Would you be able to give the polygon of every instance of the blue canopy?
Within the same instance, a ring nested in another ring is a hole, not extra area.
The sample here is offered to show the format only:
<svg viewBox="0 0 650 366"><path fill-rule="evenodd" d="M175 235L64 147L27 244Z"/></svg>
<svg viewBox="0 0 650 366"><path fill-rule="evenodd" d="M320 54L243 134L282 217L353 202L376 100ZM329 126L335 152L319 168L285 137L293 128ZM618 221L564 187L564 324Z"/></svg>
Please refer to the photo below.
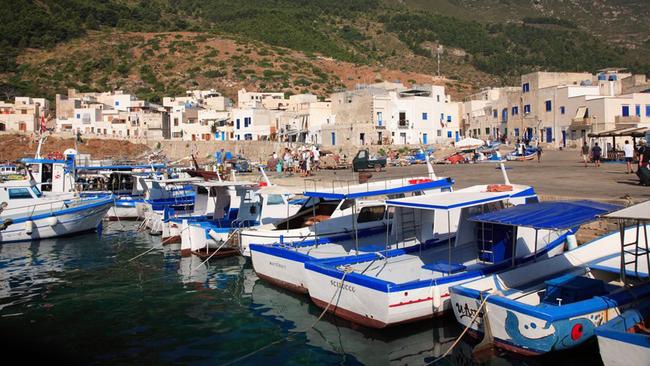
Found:
<svg viewBox="0 0 650 366"><path fill-rule="evenodd" d="M621 208L621 206L586 200L580 200L578 201L559 201L535 203L515 206L501 210L473 216L469 220L477 222L527 227L538 229L548 229L555 230L575 228L583 224L594 220L599 216L615 211Z"/></svg>

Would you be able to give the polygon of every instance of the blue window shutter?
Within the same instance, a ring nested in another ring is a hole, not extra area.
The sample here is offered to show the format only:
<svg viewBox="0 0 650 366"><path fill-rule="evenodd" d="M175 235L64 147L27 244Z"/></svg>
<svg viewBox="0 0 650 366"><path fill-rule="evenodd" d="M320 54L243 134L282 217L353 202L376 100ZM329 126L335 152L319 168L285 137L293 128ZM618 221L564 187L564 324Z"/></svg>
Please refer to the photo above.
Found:
<svg viewBox="0 0 650 366"><path fill-rule="evenodd" d="M447 122L452 122L452 117L453 116L449 115L447 117Z"/></svg>
<svg viewBox="0 0 650 366"><path fill-rule="evenodd" d="M517 106L513 106L512 109L511 113L514 117L514 115L518 115L518 108Z"/></svg>
<svg viewBox="0 0 650 366"><path fill-rule="evenodd" d="M422 113L422 120L427 120L427 113Z"/></svg>
<svg viewBox="0 0 650 366"><path fill-rule="evenodd" d="M545 105L546 111L551 111L552 109L552 102L550 100L546 100L548 101L545 101Z"/></svg>
<svg viewBox="0 0 650 366"><path fill-rule="evenodd" d="M240 129L240 119L236 119L236 129Z"/></svg>
<svg viewBox="0 0 650 366"><path fill-rule="evenodd" d="M517 138L519 135L519 128L515 128L514 130L514 134Z"/></svg>
<svg viewBox="0 0 650 366"><path fill-rule="evenodd" d="M497 118L497 110L493 110L493 118Z"/></svg>
<svg viewBox="0 0 650 366"><path fill-rule="evenodd" d="M646 105L645 108L646 108L646 112L645 113L646 117L650 117L650 105Z"/></svg>
<svg viewBox="0 0 650 366"><path fill-rule="evenodd" d="M452 137L452 132L450 131L447 132L447 137L450 138Z"/></svg>
<svg viewBox="0 0 650 366"><path fill-rule="evenodd" d="M531 106L528 104L524 106L524 113L530 113L531 111Z"/></svg>
<svg viewBox="0 0 650 366"><path fill-rule="evenodd" d="M566 107L562 106L560 108L560 112L563 116L565 113L565 108Z"/></svg>
<svg viewBox="0 0 650 366"><path fill-rule="evenodd" d="M444 113L441 113L440 118L441 121L444 121Z"/></svg>
<svg viewBox="0 0 650 366"><path fill-rule="evenodd" d="M623 105L622 108L622 116L629 116L629 106L627 105Z"/></svg>
<svg viewBox="0 0 650 366"><path fill-rule="evenodd" d="M76 117L78 119L80 119L80 114L77 114Z"/></svg>
<svg viewBox="0 0 650 366"><path fill-rule="evenodd" d="M639 104L638 104L636 105L635 106L635 115L639 117L641 116L641 109Z"/></svg>

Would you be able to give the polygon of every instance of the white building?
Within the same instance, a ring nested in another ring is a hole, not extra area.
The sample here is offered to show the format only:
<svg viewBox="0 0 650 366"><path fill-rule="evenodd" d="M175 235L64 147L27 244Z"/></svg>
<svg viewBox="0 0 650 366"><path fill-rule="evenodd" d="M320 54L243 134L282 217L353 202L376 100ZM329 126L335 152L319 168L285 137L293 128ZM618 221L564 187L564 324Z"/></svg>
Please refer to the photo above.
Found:
<svg viewBox="0 0 650 366"><path fill-rule="evenodd" d="M39 132L40 128L41 119L46 116L49 109L49 102L45 98L16 97L13 103L0 101L0 131Z"/></svg>

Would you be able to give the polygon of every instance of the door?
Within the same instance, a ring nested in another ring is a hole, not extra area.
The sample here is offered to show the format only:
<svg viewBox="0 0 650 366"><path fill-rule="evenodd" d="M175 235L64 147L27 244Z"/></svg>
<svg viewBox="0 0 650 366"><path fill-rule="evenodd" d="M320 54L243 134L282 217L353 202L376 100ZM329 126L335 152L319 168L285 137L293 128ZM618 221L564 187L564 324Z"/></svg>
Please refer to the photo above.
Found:
<svg viewBox="0 0 650 366"><path fill-rule="evenodd" d="M334 132L332 132L331 135L331 141L332 145L336 145L336 136Z"/></svg>
<svg viewBox="0 0 650 366"><path fill-rule="evenodd" d="M564 129L562 132L562 146L565 147L566 147L566 132Z"/></svg>
<svg viewBox="0 0 650 366"><path fill-rule="evenodd" d="M360 143L362 146L365 145L365 133L360 133L359 137L360 139Z"/></svg>
<svg viewBox="0 0 650 366"><path fill-rule="evenodd" d="M455 131L455 140L457 143L460 139L459 132L457 131Z"/></svg>
<svg viewBox="0 0 650 366"><path fill-rule="evenodd" d="M428 142L428 138L427 133L423 133L422 139L422 143L426 145Z"/></svg>
<svg viewBox="0 0 650 366"><path fill-rule="evenodd" d="M548 143L552 143L553 141L553 137L552 128L546 128L546 142Z"/></svg>
<svg viewBox="0 0 650 366"><path fill-rule="evenodd" d="M22 122L20 123L19 124L19 130L23 132L27 131L26 130L26 123Z"/></svg>
<svg viewBox="0 0 650 366"><path fill-rule="evenodd" d="M531 128L527 128L526 133L526 137L528 140L532 140L533 134L533 129Z"/></svg>

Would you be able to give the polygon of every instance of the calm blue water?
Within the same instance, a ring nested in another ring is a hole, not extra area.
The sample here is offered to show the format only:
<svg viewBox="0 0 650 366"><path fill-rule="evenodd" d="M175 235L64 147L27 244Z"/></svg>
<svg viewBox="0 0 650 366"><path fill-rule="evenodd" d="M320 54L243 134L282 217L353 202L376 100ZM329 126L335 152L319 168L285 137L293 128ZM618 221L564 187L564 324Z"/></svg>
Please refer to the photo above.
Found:
<svg viewBox="0 0 650 366"><path fill-rule="evenodd" d="M270 365L274 364L419 365L433 361L448 349L461 331L452 317L381 331L361 329L347 322L326 316L311 329L321 311L306 298L277 290L257 279L250 264L240 257L218 260L205 267L198 258L181 258L177 251L159 245L160 238L134 232L132 223L124 228L118 223L109 223L101 239L95 234L56 240L0 245L0 349L30 357L32 361L63 362L70 364L175 364L208 365L219 364ZM520 359L507 355L494 356L482 362L492 365L600 364L596 346L592 344L576 350L538 359ZM468 365L478 363L470 357L472 345L461 341L441 364ZM153 247L153 251L133 261L129 259Z"/></svg>

